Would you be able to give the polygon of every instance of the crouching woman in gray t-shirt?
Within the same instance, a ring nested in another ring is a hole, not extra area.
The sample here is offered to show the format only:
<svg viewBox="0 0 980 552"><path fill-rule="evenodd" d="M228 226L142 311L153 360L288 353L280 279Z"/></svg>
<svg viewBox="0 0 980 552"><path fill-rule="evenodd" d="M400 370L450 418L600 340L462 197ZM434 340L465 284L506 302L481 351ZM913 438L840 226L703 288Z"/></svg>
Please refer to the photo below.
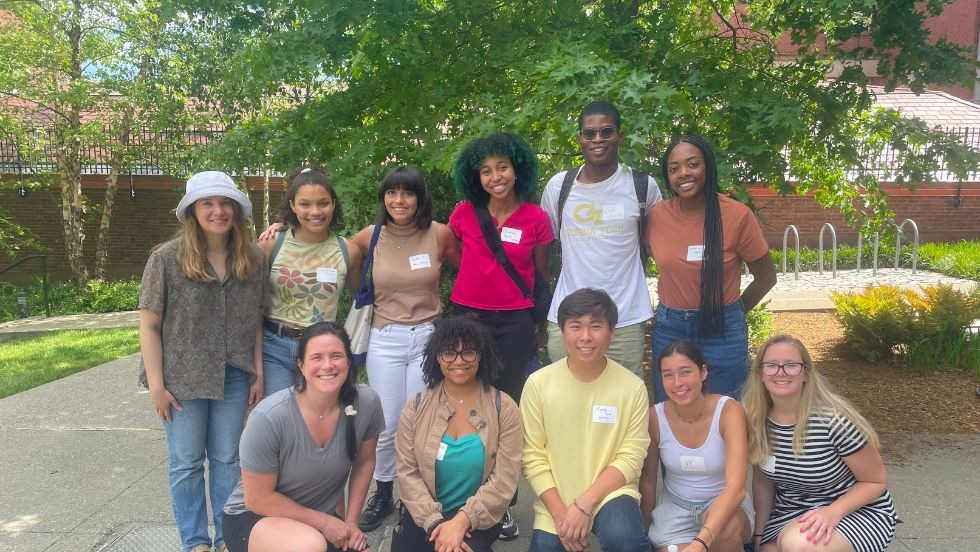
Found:
<svg viewBox="0 0 980 552"><path fill-rule="evenodd" d="M377 438L385 426L379 396L369 388L355 385L356 375L348 336L342 327L332 322L321 322L306 328L299 343L298 366L303 378L298 384L275 393L263 400L250 415L240 443L241 479L225 506L223 524L225 540L230 552L256 552L278 550L362 551L368 549L367 539L358 527L358 520L374 470ZM343 501L345 483L348 491L347 517L337 507Z"/></svg>

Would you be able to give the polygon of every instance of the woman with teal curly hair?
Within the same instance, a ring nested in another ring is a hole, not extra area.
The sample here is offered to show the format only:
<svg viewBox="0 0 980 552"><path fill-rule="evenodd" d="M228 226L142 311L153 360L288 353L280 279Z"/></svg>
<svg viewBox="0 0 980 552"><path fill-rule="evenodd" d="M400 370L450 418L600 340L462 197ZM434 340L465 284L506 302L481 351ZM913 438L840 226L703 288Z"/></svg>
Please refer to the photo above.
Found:
<svg viewBox="0 0 980 552"><path fill-rule="evenodd" d="M457 188L465 199L478 206L486 206L492 197L481 182L481 168L484 160L490 157L507 157L514 170L515 181L513 189L517 200L521 202L529 202L534 200L537 192L539 164L536 155L529 144L521 136L508 132L497 132L469 142L460 153L455 162L454 181Z"/></svg>
<svg viewBox="0 0 980 552"><path fill-rule="evenodd" d="M535 271L546 282L550 281L548 262L553 233L547 214L534 201L538 186L538 163L535 153L523 138L510 132L496 132L468 143L459 154L455 163L454 182L464 197L449 218L449 226L461 243L462 254L457 278L450 298L459 311L473 313L492 335L504 367L493 384L519 403L528 365L535 351L535 323L532 317L533 303L498 261L485 236L500 244L517 275L531 291L535 285ZM503 520L500 539L509 540L517 536L517 528L508 511Z"/></svg>

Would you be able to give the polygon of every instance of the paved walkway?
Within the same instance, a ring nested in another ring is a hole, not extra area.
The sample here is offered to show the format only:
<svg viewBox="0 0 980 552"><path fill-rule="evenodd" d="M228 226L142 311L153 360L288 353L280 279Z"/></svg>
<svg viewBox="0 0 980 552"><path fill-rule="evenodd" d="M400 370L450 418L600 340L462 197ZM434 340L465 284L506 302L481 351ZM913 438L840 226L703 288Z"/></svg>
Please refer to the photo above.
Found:
<svg viewBox="0 0 980 552"><path fill-rule="evenodd" d="M97 552L178 551L179 543L171 512L166 472L166 446L164 432L145 392L137 388L138 355L133 355L0 400L0 552ZM903 524L888 551L898 551L980 550L980 469L980 435L884 435L891 489ZM0 336L56 329L136 325L135 312L104 315L31 319L0 324ZM806 287L783 277L772 294L772 310L821 309L832 308L819 281ZM494 545L496 552L527 550L532 516L530 488L522 482L521 498L514 512L522 531L520 539ZM914 281L908 274L878 272L900 283L933 283L950 278L920 273ZM376 551L386 552L393 518L370 536ZM839 274L839 283L830 282L826 287L847 290L864 286ZM969 290L974 282L955 282Z"/></svg>

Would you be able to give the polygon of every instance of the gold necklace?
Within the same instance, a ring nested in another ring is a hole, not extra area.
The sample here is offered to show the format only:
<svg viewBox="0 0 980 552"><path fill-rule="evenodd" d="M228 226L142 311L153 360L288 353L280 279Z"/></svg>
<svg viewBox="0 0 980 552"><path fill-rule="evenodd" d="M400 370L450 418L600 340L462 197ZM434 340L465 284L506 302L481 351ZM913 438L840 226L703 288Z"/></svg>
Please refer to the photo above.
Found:
<svg viewBox="0 0 980 552"><path fill-rule="evenodd" d="M308 408L312 411L313 411L314 415L317 415L320 421L323 421L326 415L317 413L315 408L314 408L307 398L307 399L305 399ZM296 395L299 396L305 396L305 394L300 393L302 394Z"/></svg>
<svg viewBox="0 0 980 552"><path fill-rule="evenodd" d="M692 424L700 420L706 409L707 401L706 397L703 402L702 408L698 415L692 419L685 418L680 412L675 402L674 407L675 413L681 421L686 422L684 423Z"/></svg>
<svg viewBox="0 0 980 552"><path fill-rule="evenodd" d="M448 398L452 401L457 403L461 405L470 400L473 397L467 397L463 399L458 399L454 397L443 387L443 392L446 396Z"/></svg>

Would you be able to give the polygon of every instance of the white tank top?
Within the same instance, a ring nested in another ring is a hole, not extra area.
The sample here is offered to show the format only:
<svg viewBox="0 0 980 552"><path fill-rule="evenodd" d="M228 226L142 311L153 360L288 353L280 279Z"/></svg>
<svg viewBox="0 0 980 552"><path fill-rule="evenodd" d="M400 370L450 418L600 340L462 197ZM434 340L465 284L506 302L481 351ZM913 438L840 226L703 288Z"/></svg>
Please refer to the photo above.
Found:
<svg viewBox="0 0 980 552"><path fill-rule="evenodd" d="M731 397L721 396L717 402L705 442L699 448L688 448L679 443L672 432L664 411L664 402L655 405L660 431L660 458L666 468L664 484L670 492L683 499L693 501L704 501L717 497L725 486L725 444L719 430L720 417L725 403Z"/></svg>

